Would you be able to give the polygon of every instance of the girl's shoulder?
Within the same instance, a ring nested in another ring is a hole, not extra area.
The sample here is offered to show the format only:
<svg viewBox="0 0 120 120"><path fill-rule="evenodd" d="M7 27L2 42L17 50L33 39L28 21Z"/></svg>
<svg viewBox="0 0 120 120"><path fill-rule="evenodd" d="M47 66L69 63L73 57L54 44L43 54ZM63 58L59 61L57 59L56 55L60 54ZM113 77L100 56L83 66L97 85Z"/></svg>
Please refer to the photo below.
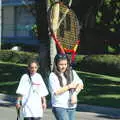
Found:
<svg viewBox="0 0 120 120"><path fill-rule="evenodd" d="M56 75L53 71L52 73L51 71L50 76L55 75Z"/></svg>
<svg viewBox="0 0 120 120"><path fill-rule="evenodd" d="M41 74L39 73L35 73L36 76L40 76L41 78Z"/></svg>
<svg viewBox="0 0 120 120"><path fill-rule="evenodd" d="M74 75L76 72L73 68L72 71Z"/></svg>
<svg viewBox="0 0 120 120"><path fill-rule="evenodd" d="M51 72L49 76L49 78L53 77L51 78L56 77L58 76L53 72Z"/></svg>
<svg viewBox="0 0 120 120"><path fill-rule="evenodd" d="M28 74L29 73L26 73L22 75L22 78L26 78L29 77Z"/></svg>
<svg viewBox="0 0 120 120"><path fill-rule="evenodd" d="M43 79L41 74L39 73L35 73L33 77L37 79Z"/></svg>

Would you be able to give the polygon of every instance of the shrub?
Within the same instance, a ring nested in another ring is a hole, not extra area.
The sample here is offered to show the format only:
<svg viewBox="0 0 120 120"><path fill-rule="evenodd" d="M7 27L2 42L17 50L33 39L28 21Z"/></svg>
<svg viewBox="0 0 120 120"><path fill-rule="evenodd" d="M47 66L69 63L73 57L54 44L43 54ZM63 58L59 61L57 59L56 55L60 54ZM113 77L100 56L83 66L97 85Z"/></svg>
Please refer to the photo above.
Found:
<svg viewBox="0 0 120 120"><path fill-rule="evenodd" d="M120 55L87 55L89 56L84 56L80 62L78 61L80 60L77 60L76 69L79 70L89 72L104 74L118 76L120 76Z"/></svg>
<svg viewBox="0 0 120 120"><path fill-rule="evenodd" d="M22 64L27 64L27 62L31 59L38 59L38 54L36 53L25 52L19 51L21 52L9 50L1 50L0 53L0 61L10 62Z"/></svg>
<svg viewBox="0 0 120 120"><path fill-rule="evenodd" d="M12 47L16 46L20 47L22 51L31 52L37 52L39 50L39 46L37 45L28 45L20 43L2 43L1 47L2 45L2 49L7 50L11 50Z"/></svg>

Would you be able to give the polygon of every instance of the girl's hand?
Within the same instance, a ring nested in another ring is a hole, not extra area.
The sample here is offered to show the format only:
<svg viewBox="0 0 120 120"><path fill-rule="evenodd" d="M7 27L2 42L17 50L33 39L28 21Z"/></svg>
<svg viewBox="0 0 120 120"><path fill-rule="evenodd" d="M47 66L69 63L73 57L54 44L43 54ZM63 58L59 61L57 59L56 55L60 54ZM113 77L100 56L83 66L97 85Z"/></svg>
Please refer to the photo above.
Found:
<svg viewBox="0 0 120 120"><path fill-rule="evenodd" d="M22 97L23 96L19 95L16 101L16 109L20 109L20 108L22 104Z"/></svg>
<svg viewBox="0 0 120 120"><path fill-rule="evenodd" d="M77 104L77 95L73 94L71 97L71 104Z"/></svg>
<svg viewBox="0 0 120 120"><path fill-rule="evenodd" d="M43 112L44 111L45 111L47 107L46 103L42 103Z"/></svg>
<svg viewBox="0 0 120 120"><path fill-rule="evenodd" d="M77 84L72 82L72 84L71 82L68 86L69 89L76 88L76 86Z"/></svg>
<svg viewBox="0 0 120 120"><path fill-rule="evenodd" d="M16 109L20 109L21 105L20 104L16 104Z"/></svg>
<svg viewBox="0 0 120 120"><path fill-rule="evenodd" d="M46 100L46 98L44 97L41 98L42 102L42 107L44 112L45 111L47 107Z"/></svg>

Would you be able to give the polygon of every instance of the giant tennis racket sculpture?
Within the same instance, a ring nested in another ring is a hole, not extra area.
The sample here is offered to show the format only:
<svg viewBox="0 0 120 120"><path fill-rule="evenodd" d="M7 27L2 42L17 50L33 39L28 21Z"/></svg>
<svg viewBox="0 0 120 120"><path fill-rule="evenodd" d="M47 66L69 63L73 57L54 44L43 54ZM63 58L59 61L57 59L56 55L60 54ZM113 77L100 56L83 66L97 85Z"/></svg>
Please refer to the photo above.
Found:
<svg viewBox="0 0 120 120"><path fill-rule="evenodd" d="M53 3L53 4L50 8L48 12L48 17L49 25L50 35L53 39L55 42L59 53L67 54L69 53L71 54L71 58L73 62L74 60L78 46L80 43L79 35L80 29L78 19L76 15L70 8L71 4L72 4L72 0L68 0L70 1L66 4L63 2L57 2Z"/></svg>

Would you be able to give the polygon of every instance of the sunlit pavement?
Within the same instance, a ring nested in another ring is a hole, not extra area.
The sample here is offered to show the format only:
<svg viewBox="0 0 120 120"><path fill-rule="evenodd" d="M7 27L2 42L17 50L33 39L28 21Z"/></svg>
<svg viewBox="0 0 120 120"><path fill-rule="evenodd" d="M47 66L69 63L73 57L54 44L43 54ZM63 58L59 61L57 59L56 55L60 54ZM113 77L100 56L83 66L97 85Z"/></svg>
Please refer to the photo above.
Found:
<svg viewBox="0 0 120 120"><path fill-rule="evenodd" d="M101 107L89 105L87 105L81 104L83 105L79 105L77 110L76 113L76 120L120 120L120 109L112 108ZM8 97L2 97L4 96L0 97L0 120L16 120L17 117L15 105L15 101ZM54 116L53 116L51 108L47 108L47 109L44 114L43 120L55 120Z"/></svg>

